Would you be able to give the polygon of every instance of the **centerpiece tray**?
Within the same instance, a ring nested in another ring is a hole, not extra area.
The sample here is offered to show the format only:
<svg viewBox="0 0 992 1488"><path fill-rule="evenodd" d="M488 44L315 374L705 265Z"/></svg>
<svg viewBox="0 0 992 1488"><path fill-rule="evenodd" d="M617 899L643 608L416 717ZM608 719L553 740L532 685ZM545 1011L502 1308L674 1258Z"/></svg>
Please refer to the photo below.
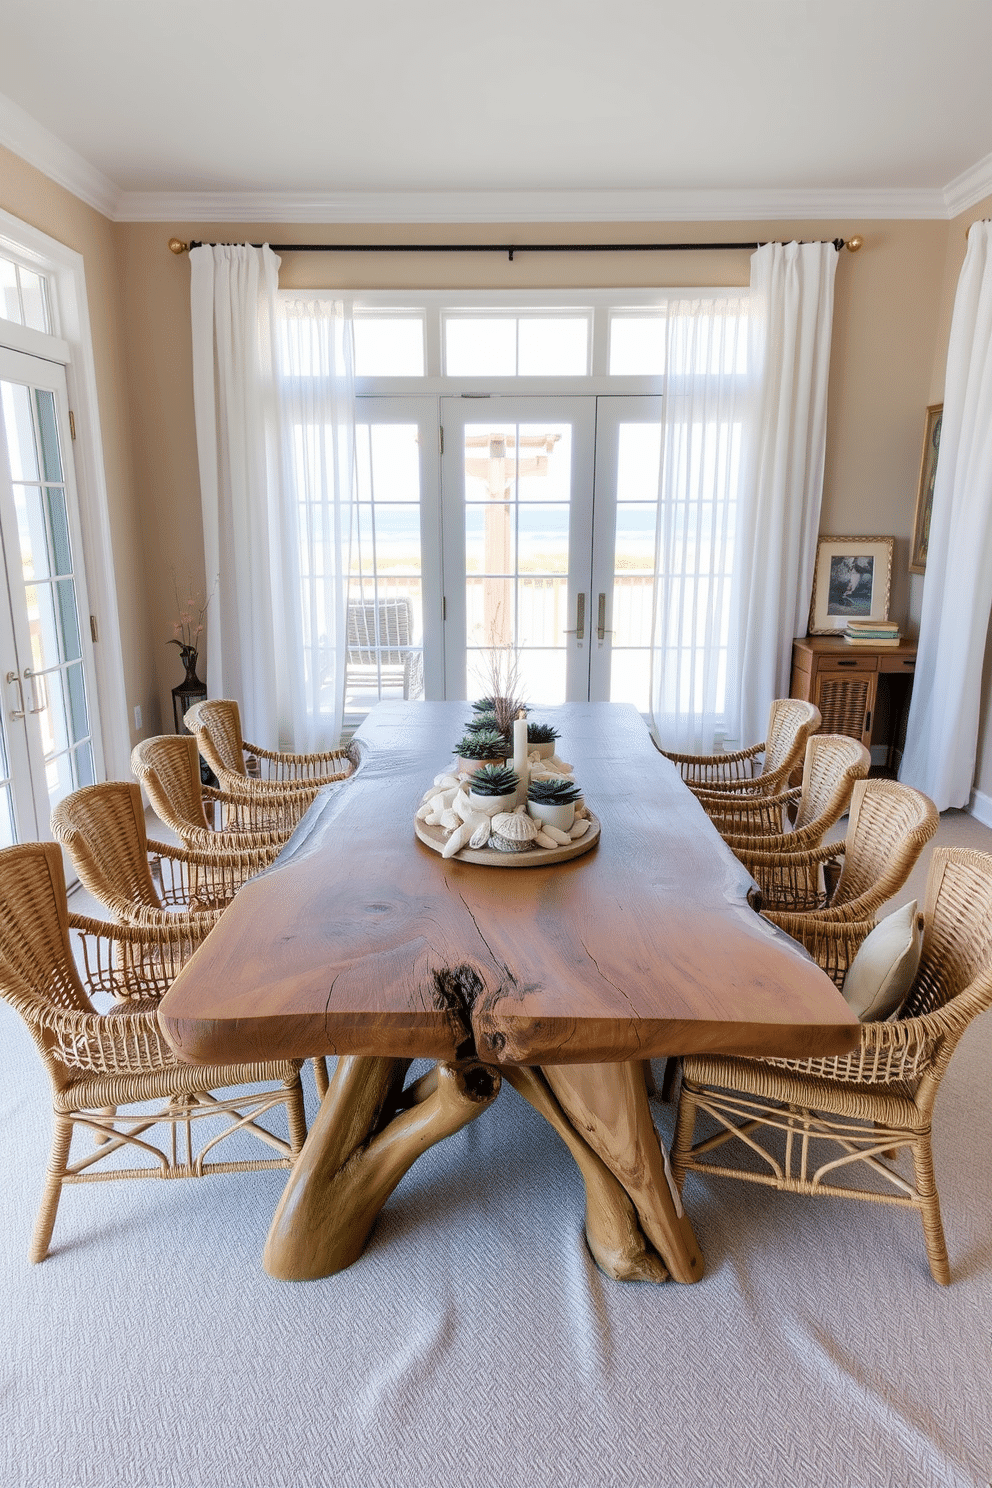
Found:
<svg viewBox="0 0 992 1488"><path fill-rule="evenodd" d="M588 817L590 825L583 836L570 843L554 848L535 847L526 851L514 852L488 848L479 849L463 848L452 856L451 861L467 862L501 868L536 868L548 866L575 858L589 851L600 840L600 820L590 811ZM423 821L414 819L415 835L429 848L441 855L449 835L441 826L428 825Z"/></svg>

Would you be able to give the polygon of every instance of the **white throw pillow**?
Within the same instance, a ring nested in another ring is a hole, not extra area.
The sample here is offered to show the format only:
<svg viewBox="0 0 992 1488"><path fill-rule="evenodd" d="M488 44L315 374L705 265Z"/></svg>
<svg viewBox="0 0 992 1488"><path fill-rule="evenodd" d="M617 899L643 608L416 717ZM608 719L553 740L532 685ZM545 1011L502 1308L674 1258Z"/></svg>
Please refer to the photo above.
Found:
<svg viewBox="0 0 992 1488"><path fill-rule="evenodd" d="M917 915L917 901L913 900L881 920L863 942L845 977L843 995L861 1022L885 1020L898 1009L907 995L919 965L922 938Z"/></svg>

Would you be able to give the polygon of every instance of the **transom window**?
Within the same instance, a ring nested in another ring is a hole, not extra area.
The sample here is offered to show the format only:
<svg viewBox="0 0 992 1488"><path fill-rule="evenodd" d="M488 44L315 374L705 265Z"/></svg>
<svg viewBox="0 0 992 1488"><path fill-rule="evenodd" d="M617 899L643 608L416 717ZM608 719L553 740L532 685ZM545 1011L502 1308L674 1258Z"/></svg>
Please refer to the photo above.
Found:
<svg viewBox="0 0 992 1488"><path fill-rule="evenodd" d="M12 258L0 256L0 317L15 323L46 334L52 334L51 298L47 277Z"/></svg>

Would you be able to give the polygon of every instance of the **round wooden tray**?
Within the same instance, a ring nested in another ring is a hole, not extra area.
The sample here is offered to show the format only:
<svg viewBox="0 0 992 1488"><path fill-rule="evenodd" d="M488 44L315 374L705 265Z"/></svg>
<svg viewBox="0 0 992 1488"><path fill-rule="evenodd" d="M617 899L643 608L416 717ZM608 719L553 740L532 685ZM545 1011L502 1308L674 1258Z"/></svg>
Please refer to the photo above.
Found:
<svg viewBox="0 0 992 1488"><path fill-rule="evenodd" d="M590 826L582 837L569 844L552 849L536 847L524 852L506 852L490 848L478 849L464 848L453 855L452 861L466 862L504 868L527 868L548 866L575 858L587 852L599 841L601 827L598 819L589 811ZM432 826L415 819L414 824L416 834L420 841L437 853L441 854L449 836L440 826Z"/></svg>

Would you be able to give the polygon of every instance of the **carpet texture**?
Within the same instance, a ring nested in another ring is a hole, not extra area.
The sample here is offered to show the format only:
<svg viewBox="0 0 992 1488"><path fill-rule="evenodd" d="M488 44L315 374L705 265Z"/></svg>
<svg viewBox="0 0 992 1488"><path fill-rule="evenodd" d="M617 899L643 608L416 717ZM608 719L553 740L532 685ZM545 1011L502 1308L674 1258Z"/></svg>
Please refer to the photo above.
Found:
<svg viewBox="0 0 992 1488"><path fill-rule="evenodd" d="M22 1023L0 1003L2 1190L0 1390L4 1420L0 1467L3 1488L406 1488L547 1485L551 1488L765 1487L987 1488L992 1481L992 1116L989 1099L992 1021L988 1013L966 1033L938 1095L933 1144L953 1278L947 1290L931 1282L917 1215L885 1206L800 1198L690 1173L684 1195L707 1265L697 1286L618 1284L598 1273L583 1243L583 1186L566 1148L508 1086L482 1118L420 1159L390 1199L361 1261L340 1276L309 1284L276 1283L261 1270L261 1250L285 1176L277 1171L190 1181L77 1186L64 1192L50 1257L38 1267L26 1260L50 1140L47 1082ZM655 1118L667 1142L675 1110L654 1101ZM305 1070L310 1115L316 1107L311 1073ZM974 846L974 823L957 827Z"/></svg>

